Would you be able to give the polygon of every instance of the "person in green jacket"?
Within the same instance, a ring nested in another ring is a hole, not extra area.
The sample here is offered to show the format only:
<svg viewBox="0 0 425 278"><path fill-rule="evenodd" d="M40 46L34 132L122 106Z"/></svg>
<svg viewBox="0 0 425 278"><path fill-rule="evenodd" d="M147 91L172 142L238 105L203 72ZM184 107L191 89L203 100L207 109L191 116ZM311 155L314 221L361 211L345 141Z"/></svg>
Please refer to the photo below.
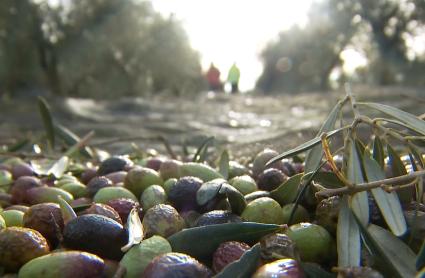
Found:
<svg viewBox="0 0 425 278"><path fill-rule="evenodd" d="M238 85L240 77L240 71L238 67L237 68L236 63L233 63L233 64L229 70L227 80L231 85L231 93L233 94L239 92Z"/></svg>

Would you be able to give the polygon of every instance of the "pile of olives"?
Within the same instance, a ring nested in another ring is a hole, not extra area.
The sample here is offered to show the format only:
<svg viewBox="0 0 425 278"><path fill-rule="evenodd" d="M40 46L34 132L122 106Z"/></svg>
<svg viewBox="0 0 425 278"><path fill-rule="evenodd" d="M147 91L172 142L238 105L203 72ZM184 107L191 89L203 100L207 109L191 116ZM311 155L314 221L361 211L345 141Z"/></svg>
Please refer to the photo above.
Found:
<svg viewBox="0 0 425 278"><path fill-rule="evenodd" d="M249 258L248 253L255 260L240 269L249 277L314 277L313 272L337 276L331 269L337 265L335 236L339 207L339 197L335 196L327 199L319 200L314 197L314 192L308 192L294 208L295 197L301 188L284 184L291 178L303 172L303 164L289 160L279 161L266 167L266 163L278 154L274 150L266 149L259 153L246 165L230 160L225 174L210 164L177 160L159 154L140 159L131 159L127 156L114 156L96 164L85 164L76 170L70 170L59 178L38 175L29 161L16 158L9 159L0 164L0 269L6 277L208 277L224 275L235 264ZM130 241L127 221L133 209L137 210L143 227L144 239L124 253L121 248ZM364 267L339 270L341 277L383 277L379 272L369 267L368 261L363 263ZM76 217L67 217L58 200L63 200L73 208ZM259 256L256 260L254 255L257 249ZM202 239L197 235L209 235ZM195 248L201 252L190 251Z"/></svg>

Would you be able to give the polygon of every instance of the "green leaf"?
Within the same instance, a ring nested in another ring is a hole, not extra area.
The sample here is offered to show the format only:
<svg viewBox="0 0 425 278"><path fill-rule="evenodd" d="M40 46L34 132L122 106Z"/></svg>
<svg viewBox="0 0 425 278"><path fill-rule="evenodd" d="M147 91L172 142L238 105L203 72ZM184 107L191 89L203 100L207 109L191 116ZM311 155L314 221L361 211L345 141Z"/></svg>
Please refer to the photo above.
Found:
<svg viewBox="0 0 425 278"><path fill-rule="evenodd" d="M247 278L251 277L258 267L261 257L261 249L260 244L256 244L250 249L245 252L240 259L229 264L219 273L213 277L218 278Z"/></svg>
<svg viewBox="0 0 425 278"><path fill-rule="evenodd" d="M321 143L321 137L316 137L294 148L275 157L267 162L266 165L267 166L279 160L281 160L288 157L293 156L308 150ZM327 132L327 138L329 138L340 132L345 129L349 127L347 126L334 130L329 132Z"/></svg>
<svg viewBox="0 0 425 278"><path fill-rule="evenodd" d="M80 143L81 138L77 135L67 128L59 124L55 123L54 126L55 131L58 137L60 137L68 146L72 146L78 144L79 141ZM89 158L93 158L93 154L92 150L88 147L83 147L80 151L85 157Z"/></svg>
<svg viewBox="0 0 425 278"><path fill-rule="evenodd" d="M386 260L390 261L393 268L396 270L399 277L415 277L415 261L416 257L413 251L402 241L383 228L373 224L371 224L367 229L370 235L382 251L381 256L385 256Z"/></svg>
<svg viewBox="0 0 425 278"><path fill-rule="evenodd" d="M212 136L204 140L197 150L193 158L193 161L191 162L201 162L205 161L206 154L208 150L208 146L214 141L215 137L213 136Z"/></svg>
<svg viewBox="0 0 425 278"><path fill-rule="evenodd" d="M75 218L77 218L77 216L74 210L68 203L68 202L59 195L58 196L58 201L61 211L63 219L65 224L71 220Z"/></svg>
<svg viewBox="0 0 425 278"><path fill-rule="evenodd" d="M418 253L416 260L416 270L418 270L418 271L425 267L425 240L424 240L421 247L420 251Z"/></svg>
<svg viewBox="0 0 425 278"><path fill-rule="evenodd" d="M223 150L223 151L220 156L219 161L219 172L222 176L223 174L224 179L228 179L229 173L229 155L227 150Z"/></svg>
<svg viewBox="0 0 425 278"><path fill-rule="evenodd" d="M50 108L47 102L43 97L39 96L38 99L38 103L40 115L41 115L46 133L46 134L50 148L54 148L55 142L55 136L54 131L53 122L50 111Z"/></svg>
<svg viewBox="0 0 425 278"><path fill-rule="evenodd" d="M359 184L364 182L362 170L362 160L358 153L356 145L351 138L349 138L347 147L349 148L347 168L347 179L351 182L355 184ZM353 210L353 211L359 218L365 226L369 221L369 208L367 192L365 191L363 192L356 193L349 197L350 202L350 206Z"/></svg>
<svg viewBox="0 0 425 278"><path fill-rule="evenodd" d="M196 198L198 205L202 206L206 204L211 200L215 198L219 193L220 189L227 181L223 179L219 178L203 183L201 186L197 191L196 196Z"/></svg>
<svg viewBox="0 0 425 278"><path fill-rule="evenodd" d="M67 156L63 156L53 164L49 170L48 169L47 175L53 174L56 178L60 178L64 174L68 167L69 163L69 159Z"/></svg>
<svg viewBox="0 0 425 278"><path fill-rule="evenodd" d="M232 186L228 184L224 184L220 189L220 193L225 193L228 199L231 209L232 212L238 215L241 215L244 209L246 208L247 204L246 199L245 201L244 195L235 188Z"/></svg>
<svg viewBox="0 0 425 278"><path fill-rule="evenodd" d="M256 242L262 237L268 234L281 230L283 226L271 224L266 224L250 222L243 222L239 223L231 223L211 225L186 229L174 234L168 238L174 252L181 252L187 254L196 258L201 259L211 256L220 244L226 241L240 241L250 243Z"/></svg>
<svg viewBox="0 0 425 278"><path fill-rule="evenodd" d="M307 154L305 160L305 172L309 172L314 171L320 163L323 155L323 150L321 145L315 145ZM320 137L322 133L330 131L334 129L335 125L342 107L345 102L339 101L334 107L321 127L316 137Z"/></svg>
<svg viewBox="0 0 425 278"><path fill-rule="evenodd" d="M331 273L326 271L319 265L315 263L301 262L301 266L304 271L306 275L306 278L335 278L338 276L334 273Z"/></svg>
<svg viewBox="0 0 425 278"><path fill-rule="evenodd" d="M318 172L315 176L313 180L317 183L318 183L327 188L340 188L345 186L345 185L338 177L335 173L331 172Z"/></svg>
<svg viewBox="0 0 425 278"><path fill-rule="evenodd" d="M272 191L270 192L270 196L282 205L282 206L286 204L293 203L295 200L297 196L299 187L303 174L301 173L293 176L292 176L278 187Z"/></svg>
<svg viewBox="0 0 425 278"><path fill-rule="evenodd" d="M419 151L415 148L411 146L409 146L409 149L412 154L414 157L418 162L422 169L424 169L425 167L425 163L422 156L420 155Z"/></svg>
<svg viewBox="0 0 425 278"><path fill-rule="evenodd" d="M373 158L379 165L381 169L384 169L385 161L385 154L383 144L379 136L375 136L373 143Z"/></svg>
<svg viewBox="0 0 425 278"><path fill-rule="evenodd" d="M423 135L425 135L425 122L414 115L406 112L394 107L382 104L374 103L367 103L357 102L357 105L360 106L368 107L379 111L397 119L401 122L405 124L406 126L407 127Z"/></svg>
<svg viewBox="0 0 425 278"><path fill-rule="evenodd" d="M319 172L319 171L323 166L326 161L324 161L316 168L314 172L310 172L306 174L303 175L301 180L300 189L298 192L293 205L287 224L289 225L292 223L295 213L295 212L303 197L308 191L311 185L314 178Z"/></svg>
<svg viewBox="0 0 425 278"><path fill-rule="evenodd" d="M32 159L31 164L36 174L44 176L53 175L57 178L60 178L64 173L67 169L69 164L69 158L66 156L62 156L62 157L55 161L54 161L50 159L43 159L33 160Z"/></svg>
<svg viewBox="0 0 425 278"><path fill-rule="evenodd" d="M389 227L393 233L397 236L401 236L406 232L407 228L406 222L404 217L402 208L400 202L396 193L394 192L389 193L385 192L382 188L375 188L371 190L371 191L384 218ZM368 181L369 182L377 181L385 179L385 174L376 161L367 156L363 156L364 164Z"/></svg>
<svg viewBox="0 0 425 278"><path fill-rule="evenodd" d="M134 245L138 244L143 240L144 236L144 231L143 226L139 217L138 208L136 207L131 210L131 211L128 217L126 225L127 226L128 236L128 243L124 246L121 249L122 252L126 252Z"/></svg>
<svg viewBox="0 0 425 278"><path fill-rule="evenodd" d="M10 146L7 147L7 151L10 152L14 152L18 151L26 146L26 145L31 141L29 140L25 138L26 139L23 139Z"/></svg>
<svg viewBox="0 0 425 278"><path fill-rule="evenodd" d="M376 259L378 269L389 277L403 277L398 271L393 262L393 258L389 256L376 239L376 236L372 236L372 235L368 228L364 227L360 222L358 218L353 214L352 214L362 234L362 238L366 246L370 252ZM371 224L370 223L369 227L377 225ZM382 263L384 267L379 267ZM387 231L388 235L390 233Z"/></svg>
<svg viewBox="0 0 425 278"><path fill-rule="evenodd" d="M397 152L396 152L388 143L387 148L389 159L389 164L390 164L393 176L399 176L406 175L407 171L405 166ZM414 189L410 187L406 188L404 188L396 191L398 195L400 199L400 200L403 204L410 203L414 194Z"/></svg>
<svg viewBox="0 0 425 278"><path fill-rule="evenodd" d="M348 197L344 196L341 203L341 206L338 217L337 230L337 240L338 262L338 267L360 266L361 247L360 234L359 228L354 217L351 212L348 205Z"/></svg>

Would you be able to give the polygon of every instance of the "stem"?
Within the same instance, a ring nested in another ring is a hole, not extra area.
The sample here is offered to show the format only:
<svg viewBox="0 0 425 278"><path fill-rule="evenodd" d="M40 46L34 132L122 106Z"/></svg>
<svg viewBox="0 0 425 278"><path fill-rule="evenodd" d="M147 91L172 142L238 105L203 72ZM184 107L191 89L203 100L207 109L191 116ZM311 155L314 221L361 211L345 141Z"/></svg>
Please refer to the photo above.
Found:
<svg viewBox="0 0 425 278"><path fill-rule="evenodd" d="M425 175L425 170L420 170L422 171L417 171L412 173L396 177L381 180L367 183L358 184L351 188L347 186L335 189L328 189L315 193L316 197L323 197L327 198L335 195L350 194L350 195L359 192L365 191L385 185L390 185L396 183L408 181L410 182L411 179Z"/></svg>
<svg viewBox="0 0 425 278"><path fill-rule="evenodd" d="M23 159L28 158L33 159L42 158L57 159L59 156L50 155L46 154L39 154L20 152L0 152L0 158L1 156L6 157L18 157Z"/></svg>
<svg viewBox="0 0 425 278"><path fill-rule="evenodd" d="M414 180L406 184L393 186L385 186L387 187L383 189L389 193L405 188L410 187L417 184L419 180L419 179L417 176Z"/></svg>
<svg viewBox="0 0 425 278"><path fill-rule="evenodd" d="M356 120L359 116L360 118L360 112L358 110L357 106L356 101L352 93L351 87L349 83L345 83L344 86L346 93L351 104L352 108L355 118Z"/></svg>
<svg viewBox="0 0 425 278"><path fill-rule="evenodd" d="M120 137L109 140L104 141L93 144L90 145L93 147L98 147L111 144L129 141L142 140L152 141L157 140L161 141L163 144L168 153L170 154L171 158L175 159L178 157L177 156L172 149L167 139L163 136L133 136L129 137Z"/></svg>

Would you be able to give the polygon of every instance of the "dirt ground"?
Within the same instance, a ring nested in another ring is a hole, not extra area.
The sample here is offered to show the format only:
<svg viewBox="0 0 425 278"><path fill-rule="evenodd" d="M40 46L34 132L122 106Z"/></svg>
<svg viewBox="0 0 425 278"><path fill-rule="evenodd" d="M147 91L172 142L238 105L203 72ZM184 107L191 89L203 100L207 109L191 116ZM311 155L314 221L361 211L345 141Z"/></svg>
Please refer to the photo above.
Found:
<svg viewBox="0 0 425 278"><path fill-rule="evenodd" d="M169 141L175 151L179 152L183 143L195 149L206 137L215 136L216 146L226 146L235 156L250 155L259 151L265 147L271 147L280 152L284 151L314 137L326 116L338 100L344 97L345 93L341 91L322 93L305 93L293 95L283 94L276 96L267 96L251 94L230 95L201 93L193 98L172 98L164 96L157 96L150 98L121 98L114 100L100 100L65 98L59 99L48 99L55 121L59 122L81 136L85 135L91 130L95 131L95 137L91 142L95 144L116 138L119 142L101 145L106 149L115 153L122 153L128 150L132 141L143 148L156 148L163 152L163 145L156 140L147 140L146 137L163 136ZM19 138L43 135L43 128L35 98L17 98L19 99L2 100L0 104L0 144L11 143ZM425 89L401 88L396 87L380 88L357 87L352 90L358 101L371 101L391 105L417 115L425 114ZM352 117L348 108L345 112L345 117L348 121ZM126 140L130 137L144 137Z"/></svg>

